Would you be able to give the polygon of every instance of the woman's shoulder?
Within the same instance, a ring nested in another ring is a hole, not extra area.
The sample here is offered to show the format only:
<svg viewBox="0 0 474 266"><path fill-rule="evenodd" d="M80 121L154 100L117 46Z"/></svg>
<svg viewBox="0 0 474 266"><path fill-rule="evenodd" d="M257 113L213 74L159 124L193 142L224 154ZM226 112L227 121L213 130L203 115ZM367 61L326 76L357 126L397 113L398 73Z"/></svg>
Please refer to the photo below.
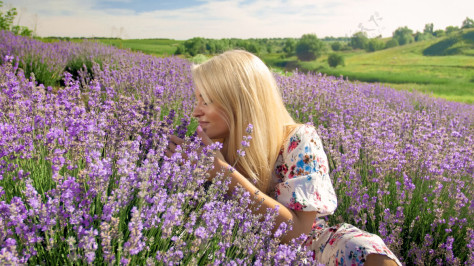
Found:
<svg viewBox="0 0 474 266"><path fill-rule="evenodd" d="M315 142L320 142L319 136L314 126L307 124L294 124L296 125L287 126L287 136L282 146L282 154L286 153L293 151L296 147L300 146L304 146L311 142L317 143Z"/></svg>
<svg viewBox="0 0 474 266"><path fill-rule="evenodd" d="M298 137L303 137L316 135L317 137L317 132L314 126L309 124L293 124L295 125L290 125L286 127L287 136L285 140L287 140L285 142L291 141L291 138Z"/></svg>

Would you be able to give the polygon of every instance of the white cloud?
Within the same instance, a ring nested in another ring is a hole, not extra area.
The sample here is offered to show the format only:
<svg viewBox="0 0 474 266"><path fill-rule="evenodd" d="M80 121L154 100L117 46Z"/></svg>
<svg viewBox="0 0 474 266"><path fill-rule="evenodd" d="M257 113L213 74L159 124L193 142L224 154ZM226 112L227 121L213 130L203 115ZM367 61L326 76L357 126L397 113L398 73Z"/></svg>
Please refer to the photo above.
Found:
<svg viewBox="0 0 474 266"><path fill-rule="evenodd" d="M389 37L397 27L404 26L421 31L426 23L434 23L435 29L443 29L449 25L459 26L464 19L469 16L468 11L474 10L474 1L466 0L453 0L448 6L445 2L424 0L417 1L407 0L394 1L382 0L367 0L357 1L341 0L337 1L325 0L297 0L215 1L205 0L200 6L170 10L157 10L139 13L132 10L118 9L94 10L98 0L46 0L42 1L24 0L16 0L12 5L22 12L20 24L33 28L36 24L37 32L40 36L96 36L115 37L120 33L120 37L135 38L163 38L186 39L198 36L210 38L222 38L233 37L240 38L263 37L299 37L305 33L316 33L319 37L330 36L349 36L361 28L372 29L368 34L381 34ZM369 19L377 14L377 24ZM36 13L38 20L32 19ZM128 0L110 0L114 1L130 1Z"/></svg>
<svg viewBox="0 0 474 266"><path fill-rule="evenodd" d="M78 15L84 12L91 11L94 5L95 0L83 0L79 1L75 0L19 0L11 1L13 0L8 0L4 3L8 3L12 6L17 8L23 8L32 13L36 13L41 16L45 15L50 16L60 15L66 13L74 15Z"/></svg>

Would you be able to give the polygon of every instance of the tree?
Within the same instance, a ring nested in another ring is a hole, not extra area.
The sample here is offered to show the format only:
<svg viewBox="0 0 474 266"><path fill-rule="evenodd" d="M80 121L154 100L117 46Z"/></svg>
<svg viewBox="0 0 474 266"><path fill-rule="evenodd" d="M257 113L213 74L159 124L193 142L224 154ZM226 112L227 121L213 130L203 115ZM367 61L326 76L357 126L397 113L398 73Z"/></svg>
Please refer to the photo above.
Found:
<svg viewBox="0 0 474 266"><path fill-rule="evenodd" d="M185 49L184 45L180 44L180 46L179 44L174 54L176 55L180 55L185 53Z"/></svg>
<svg viewBox="0 0 474 266"><path fill-rule="evenodd" d="M10 31L12 26L13 22L14 19L17 14L16 8L11 8L13 9L8 10L4 15L2 11L0 11L0 30L6 30ZM0 1L0 8L4 7L3 6L3 1Z"/></svg>
<svg viewBox="0 0 474 266"><path fill-rule="evenodd" d="M469 18L470 17L466 17L466 18L462 23L462 27L460 27L464 29L467 28L474 28L474 20Z"/></svg>
<svg viewBox="0 0 474 266"><path fill-rule="evenodd" d="M206 49L208 54L215 54L216 52L216 44L215 40L211 39L209 39L208 41L207 39L206 45Z"/></svg>
<svg viewBox="0 0 474 266"><path fill-rule="evenodd" d="M249 52L256 54L259 54L261 50L261 47L257 44L259 43L253 42L248 42L246 46L246 50Z"/></svg>
<svg viewBox="0 0 474 266"><path fill-rule="evenodd" d="M13 22L15 17L18 13L17 14L16 8L11 8L10 10L6 11L5 15L0 9L0 30L5 30L10 31L17 35L30 36L32 35L32 31L26 27L17 25L13 26ZM4 7L3 6L3 1L0 1L0 8Z"/></svg>
<svg viewBox="0 0 474 266"><path fill-rule="evenodd" d="M217 53L221 53L225 51L230 49L231 47L231 45L228 39L222 39L218 40L214 40L215 52Z"/></svg>
<svg viewBox="0 0 474 266"><path fill-rule="evenodd" d="M405 26L406 27L400 27L395 30L395 32L393 32L393 39L395 39L398 41L399 45L403 45L411 43L414 41L414 37L412 36L413 32L412 30Z"/></svg>
<svg viewBox="0 0 474 266"><path fill-rule="evenodd" d="M339 65L343 66L344 64L344 59L342 55L334 53L331 53L328 57L328 63L330 67L337 67Z"/></svg>
<svg viewBox="0 0 474 266"><path fill-rule="evenodd" d="M207 49L206 48L206 42L204 38L199 37L195 37L191 39L184 42L184 47L186 48L186 52L190 54L192 56L194 56L198 54L205 54Z"/></svg>
<svg viewBox="0 0 474 266"><path fill-rule="evenodd" d="M288 37L285 41L284 47L283 48L283 52L285 52L287 57L291 56L295 54L296 44L297 43L295 39L289 38Z"/></svg>
<svg viewBox="0 0 474 266"><path fill-rule="evenodd" d="M434 35L433 34L433 27L434 29L433 23L428 23L430 24L425 24L425 27L423 33L428 34Z"/></svg>
<svg viewBox="0 0 474 266"><path fill-rule="evenodd" d="M333 51L340 51L342 47L342 43L337 41L337 42L332 43L331 46L331 47Z"/></svg>
<svg viewBox="0 0 474 266"><path fill-rule="evenodd" d="M384 49L385 45L383 41L381 39L377 38L373 38L369 40L366 50L369 52L372 52Z"/></svg>
<svg viewBox="0 0 474 266"><path fill-rule="evenodd" d="M387 42L385 45L385 47L386 49L398 46L399 45L397 40L392 38L393 39L391 39L388 41Z"/></svg>
<svg viewBox="0 0 474 266"><path fill-rule="evenodd" d="M459 27L455 26L448 26L445 28L445 32L447 36L448 35L454 32L459 31Z"/></svg>
<svg viewBox="0 0 474 266"><path fill-rule="evenodd" d="M445 35L445 32L441 29L437 30L436 30L433 35L437 37L441 37Z"/></svg>
<svg viewBox="0 0 474 266"><path fill-rule="evenodd" d="M434 38L433 34L427 33L416 32L414 38L415 42L417 42L427 40Z"/></svg>
<svg viewBox="0 0 474 266"><path fill-rule="evenodd" d="M295 49L296 54L299 60L304 61L311 61L317 59L321 54L324 47L324 45L322 41L317 38L316 34L304 34L301 38L297 43Z"/></svg>
<svg viewBox="0 0 474 266"><path fill-rule="evenodd" d="M264 50L266 47L266 52L268 53L272 53L275 49L275 48L271 43L267 43L266 45L265 43Z"/></svg>
<svg viewBox="0 0 474 266"><path fill-rule="evenodd" d="M351 39L350 43L353 49L366 49L369 40L367 36L366 32L361 31L356 33L351 37Z"/></svg>
<svg viewBox="0 0 474 266"><path fill-rule="evenodd" d="M24 26L15 25L17 26L13 26L11 29L12 32L17 35L28 36L32 36L33 32L28 28Z"/></svg>

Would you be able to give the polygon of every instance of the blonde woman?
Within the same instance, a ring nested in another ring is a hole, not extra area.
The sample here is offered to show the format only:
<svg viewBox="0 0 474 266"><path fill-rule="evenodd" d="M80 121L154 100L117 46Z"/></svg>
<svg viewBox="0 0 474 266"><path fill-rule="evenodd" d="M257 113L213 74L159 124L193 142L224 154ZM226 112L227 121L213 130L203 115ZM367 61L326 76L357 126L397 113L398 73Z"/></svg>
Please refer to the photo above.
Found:
<svg viewBox="0 0 474 266"><path fill-rule="evenodd" d="M281 222L293 221L293 229L284 236L282 241L287 242L304 234L310 235L306 243L314 252L314 256L317 261L328 265L362 264L367 265L401 265L399 261L378 236L363 231L349 224L341 224L330 228L320 217L333 214L337 204L335 193L328 174L328 162L319 137L314 127L296 124L287 111L272 73L260 59L252 54L244 51L235 50L223 53L200 65L194 67L192 72L195 88L196 104L193 115L200 122L197 131L204 144L208 145L218 138L224 146L214 159L214 170L210 173L212 178L220 169L226 169L235 164L236 171L231 172L230 190L239 185L263 201L263 207L258 210L264 213L267 208L279 207L275 230ZM237 150L242 149L242 142L248 124L254 125L250 145L245 151L245 156L239 158ZM184 141L173 135L166 155L174 154L176 146Z"/></svg>

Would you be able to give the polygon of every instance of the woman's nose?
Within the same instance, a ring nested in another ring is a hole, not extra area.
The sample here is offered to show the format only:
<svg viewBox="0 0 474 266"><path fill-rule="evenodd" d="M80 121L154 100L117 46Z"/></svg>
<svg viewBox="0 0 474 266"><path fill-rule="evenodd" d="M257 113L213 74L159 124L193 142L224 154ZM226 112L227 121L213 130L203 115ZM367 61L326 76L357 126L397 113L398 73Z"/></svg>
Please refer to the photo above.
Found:
<svg viewBox="0 0 474 266"><path fill-rule="evenodd" d="M195 117L198 117L202 115L202 111L199 105L196 105L194 108L192 115Z"/></svg>

